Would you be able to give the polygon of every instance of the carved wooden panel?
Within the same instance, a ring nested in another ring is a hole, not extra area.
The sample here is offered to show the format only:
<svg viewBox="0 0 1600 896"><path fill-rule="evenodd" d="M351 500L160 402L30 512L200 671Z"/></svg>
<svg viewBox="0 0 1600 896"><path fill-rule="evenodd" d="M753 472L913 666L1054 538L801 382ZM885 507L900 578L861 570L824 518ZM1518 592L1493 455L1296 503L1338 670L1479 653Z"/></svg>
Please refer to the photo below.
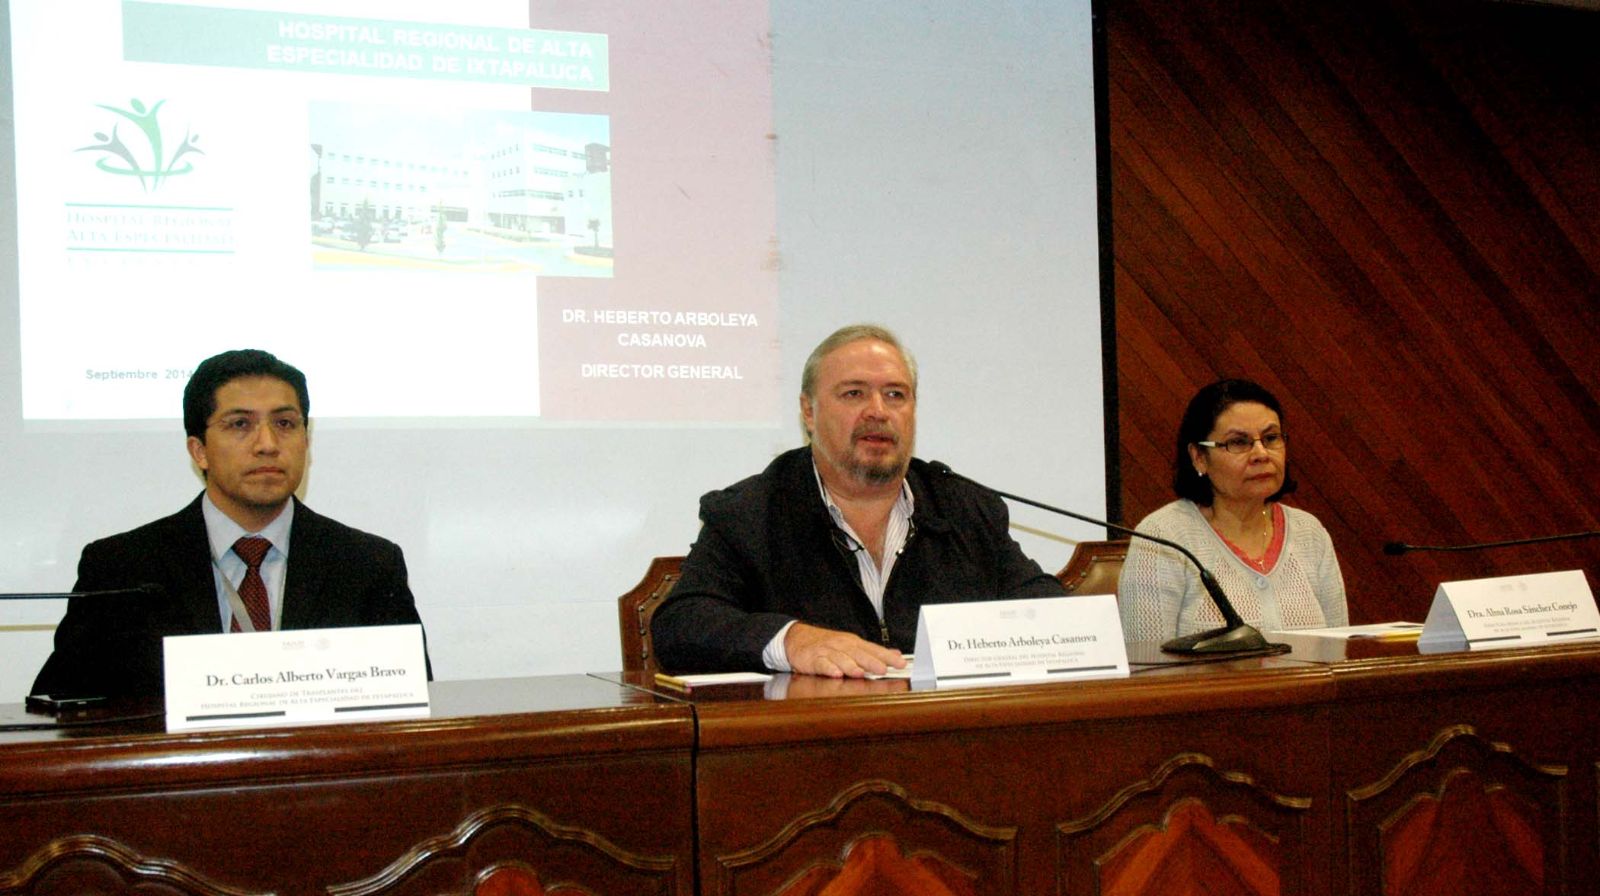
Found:
<svg viewBox="0 0 1600 896"><path fill-rule="evenodd" d="M0 896L77 896L81 894L138 894L148 896L242 896L250 891L230 888L180 863L145 856L118 841L94 834L59 838L28 858L16 869L0 871Z"/></svg>
<svg viewBox="0 0 1600 896"><path fill-rule="evenodd" d="M619 896L672 893L678 862L674 856L647 856L630 853L591 831L560 825L530 808L506 805L481 810L464 821L455 831L419 844L373 877L327 888L331 896L367 896L401 894L474 893L483 896L572 896L593 892Z"/></svg>
<svg viewBox="0 0 1600 896"><path fill-rule="evenodd" d="M861 781L839 793L828 805L797 818L765 842L716 858L719 878L715 893L787 896L874 894L916 896L960 896L1015 893L1015 828L985 826L940 803L912 798L902 787L886 780Z"/></svg>
<svg viewBox="0 0 1600 896"><path fill-rule="evenodd" d="M1354 892L1381 892L1389 896L1507 896L1563 893L1568 874L1566 850L1566 766L1533 762L1506 743L1488 741L1470 725L1455 725L1439 731L1427 746L1402 758L1382 779L1346 794L1349 872ZM1373 867L1378 874L1362 874Z"/></svg>
<svg viewBox="0 0 1600 896"><path fill-rule="evenodd" d="M576 893L688 895L694 889L690 710L590 676L433 683L430 718L379 723L173 734L152 730L0 732L0 893L269 893L285 896L337 893Z"/></svg>
<svg viewBox="0 0 1600 896"><path fill-rule="evenodd" d="M577 885L557 885L548 888L544 886L537 871L520 862L507 862L495 866L480 873L472 890L472 896L597 896L593 890Z"/></svg>
<svg viewBox="0 0 1600 896"><path fill-rule="evenodd" d="M846 847L844 861L838 866L828 863L814 864L797 878L781 888L777 896L841 896L849 894L905 893L920 896L976 896L977 891L971 876L935 855L905 856L893 835L875 834L863 837Z"/></svg>
<svg viewBox="0 0 1600 896"><path fill-rule="evenodd" d="M1307 870L1301 850L1308 835L1305 818L1313 800L1271 792L1244 773L1219 771L1210 757L1186 752L1172 758L1144 780L1129 785L1089 815L1057 826L1059 891L1064 894L1098 894L1102 896L1174 896L1223 894L1260 895L1306 892Z"/></svg>

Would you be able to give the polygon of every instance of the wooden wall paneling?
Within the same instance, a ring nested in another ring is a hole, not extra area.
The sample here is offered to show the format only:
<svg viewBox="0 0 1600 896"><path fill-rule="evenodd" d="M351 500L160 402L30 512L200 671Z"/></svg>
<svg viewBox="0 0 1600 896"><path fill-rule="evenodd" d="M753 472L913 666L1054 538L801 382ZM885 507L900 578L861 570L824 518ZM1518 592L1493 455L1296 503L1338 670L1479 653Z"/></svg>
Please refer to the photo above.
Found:
<svg viewBox="0 0 1600 896"><path fill-rule="evenodd" d="M1169 439L1189 393L1218 375L1249 375L1277 391L1290 418L1291 462L1303 488L1293 500L1322 518L1339 549L1356 621L1421 616L1439 580L1596 565L1600 542L1464 555L1381 556L1382 542L1451 543L1600 528L1600 486L1591 472L1600 461L1599 368L1592 345L1600 330L1600 190L1592 173L1600 159L1600 68L1592 65L1600 14L1497 3L1387 0L1350 4L1105 0L1124 514L1133 522L1169 499Z"/></svg>
<svg viewBox="0 0 1600 896"><path fill-rule="evenodd" d="M1514 57L1537 56L1542 65L1483 66L1483 59L1460 41L1430 41L1427 46L1431 58L1519 178L1524 180L1552 221L1573 245L1571 268L1579 278L1589 275L1586 261L1600 256L1600 230L1588 213L1600 206L1600 184L1592 175L1600 161L1600 146L1594 145L1592 114L1600 95L1591 67L1593 12L1547 10L1541 17L1491 9L1485 11L1502 46L1514 48Z"/></svg>
<svg viewBox="0 0 1600 896"><path fill-rule="evenodd" d="M1196 352L1211 356L1235 346L1245 346L1253 353L1266 336L1273 338L1264 352L1269 359L1283 359L1286 363L1302 356L1320 357L1342 352L1341 343L1306 345L1307 340L1331 327L1313 320L1299 320L1262 326L1255 318L1247 317L1241 319L1229 318L1227 338L1219 341L1214 334L1216 328L1192 327ZM1341 426L1345 441L1341 443L1328 442L1316 436L1318 423L1325 418L1323 414L1298 412L1296 406L1309 396L1307 388L1285 389L1273 374L1277 372L1252 359L1243 364L1236 360L1219 363L1207 360L1207 369L1190 381L1183 384L1182 395L1161 411L1157 425L1164 431L1162 458L1163 470L1171 462L1165 458L1171 452L1165 445L1181 411L1182 405L1194 388L1217 375L1230 374L1250 375L1262 380L1279 392L1286 401L1286 412L1300 442L1308 444L1332 444L1335 451L1352 438L1360 439L1360 433ZM1197 156L1196 165L1213 165L1212 157L1225 157L1234 150L1219 146L1203 147L1201 152L1190 150L1193 128L1185 128L1181 139L1165 137L1158 123L1146 139L1149 145L1165 146L1169 154L1180 157L1169 163L1169 167L1182 168L1190 161L1186 154ZM1233 305L1260 306L1274 304L1274 297L1260 295L1254 279L1243 288L1230 284L1212 289L1219 295L1206 294L1197 290L1176 300L1186 303L1205 302L1222 303L1225 311ZM1302 303L1301 297L1311 292L1302 285L1312 276L1289 256L1289 267L1293 269L1289 278L1296 286L1292 301L1275 301L1276 306L1293 308ZM1119 248L1137 244L1136 240L1144 239L1148 234L1125 235L1122 225L1128 223L1129 216L1122 213L1124 205L1119 205L1115 219L1120 224L1116 244ZM1184 261L1164 252L1148 259L1150 267L1158 269L1168 266L1184 266ZM1316 487L1318 479L1315 475L1306 476L1306 465L1299 462L1302 452L1292 454L1301 479L1308 492ZM1210 223L1215 231L1232 233L1233 219ZM1137 313L1119 313L1119 323L1139 317ZM1126 155L1144 153L1145 145L1141 144ZM1114 141L1114 155L1123 156L1116 150L1128 144ZM1129 181L1125 178L1114 181L1120 191ZM1121 82L1115 72L1111 79L1114 85ZM1225 181L1229 175L1220 173L1215 179ZM1174 202L1188 201L1187 193ZM1145 34L1149 29L1131 28ZM1163 490L1160 497L1167 498L1171 496ZM1381 504L1379 500L1369 500L1372 505ZM1118 117L1113 106L1113 122ZM1250 250L1257 255L1263 254L1258 250ZM1125 302L1119 308L1129 308ZM1129 427L1124 423L1124 433ZM1120 128L1114 132L1120 136Z"/></svg>
<svg viewBox="0 0 1600 896"><path fill-rule="evenodd" d="M1464 373L1477 373L1486 365L1493 375L1463 376L1461 384L1479 392L1471 397L1487 418L1486 433L1535 463L1523 471L1571 467L1576 459L1565 441L1544 445L1543 429L1561 412L1594 422L1592 395L1576 406L1552 407L1546 400L1562 393L1540 388L1569 378L1569 372L1549 342L1539 308L1545 295L1573 294L1570 288L1548 275L1557 260L1569 255L1565 240L1509 164L1433 69L1415 79L1428 89L1423 102L1416 102L1417 85L1403 93L1392 81L1370 76L1370 70L1390 61L1381 59L1347 75L1347 84L1373 112L1374 121L1416 175L1439 221L1434 228L1466 278L1460 296L1469 314L1455 316L1453 333L1470 361L1492 356L1498 363L1462 365ZM1535 243L1546 262L1526 265L1528 243ZM1560 495L1565 479L1557 474L1544 483ZM1585 284L1592 296L1595 284L1591 271ZM1436 152L1437 145L1451 146L1453 152Z"/></svg>

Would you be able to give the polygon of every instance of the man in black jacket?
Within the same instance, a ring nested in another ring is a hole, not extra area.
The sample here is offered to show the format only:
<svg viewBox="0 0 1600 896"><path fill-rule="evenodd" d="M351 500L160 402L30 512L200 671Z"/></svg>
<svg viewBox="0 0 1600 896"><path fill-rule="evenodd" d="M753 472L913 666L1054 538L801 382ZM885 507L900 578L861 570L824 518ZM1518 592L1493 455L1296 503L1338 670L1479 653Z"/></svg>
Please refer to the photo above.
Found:
<svg viewBox="0 0 1600 896"><path fill-rule="evenodd" d="M183 393L188 452L205 479L205 491L179 513L87 545L81 555L75 592L146 588L148 593L74 597L55 635L55 649L35 680L31 694L159 696L163 688L162 637L172 635L420 623L399 546L316 514L294 498L307 464L309 399L304 374L265 351L240 349L211 357L197 367Z"/></svg>
<svg viewBox="0 0 1600 896"><path fill-rule="evenodd" d="M1009 534L1007 510L997 497L965 481L936 473L914 457L916 382L915 363L891 332L860 324L836 331L814 349L803 371L800 410L808 445L779 455L763 473L701 498L702 532L685 560L678 584L654 616L652 634L662 667L674 671L774 670L853 678L904 666L903 652L912 649L920 606L930 603L1062 595L1060 584L1025 556Z"/></svg>

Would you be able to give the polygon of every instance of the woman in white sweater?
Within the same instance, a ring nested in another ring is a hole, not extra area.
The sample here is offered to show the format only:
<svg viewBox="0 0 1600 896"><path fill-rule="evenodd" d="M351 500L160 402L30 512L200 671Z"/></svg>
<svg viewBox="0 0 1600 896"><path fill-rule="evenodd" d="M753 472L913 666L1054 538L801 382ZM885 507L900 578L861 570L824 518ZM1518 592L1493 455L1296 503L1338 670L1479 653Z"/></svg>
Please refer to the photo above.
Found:
<svg viewBox="0 0 1600 896"><path fill-rule="evenodd" d="M1331 541L1324 527L1309 513L1279 503L1296 486L1287 468L1287 443L1279 401L1267 390L1252 381L1229 379L1202 388L1189 403L1178 432L1173 484L1178 499L1148 515L1137 530L1183 544L1215 575L1242 618L1264 631L1348 624L1344 582ZM1222 617L1206 594L1192 565L1180 553L1153 542L1134 538L1120 577L1117 597L1126 641L1161 641L1223 625Z"/></svg>

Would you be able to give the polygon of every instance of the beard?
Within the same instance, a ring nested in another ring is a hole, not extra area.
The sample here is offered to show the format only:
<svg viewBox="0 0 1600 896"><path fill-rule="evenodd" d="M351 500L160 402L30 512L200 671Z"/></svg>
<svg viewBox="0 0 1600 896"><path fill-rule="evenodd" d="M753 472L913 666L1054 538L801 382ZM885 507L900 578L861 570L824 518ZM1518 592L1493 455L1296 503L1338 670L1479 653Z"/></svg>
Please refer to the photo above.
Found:
<svg viewBox="0 0 1600 896"><path fill-rule="evenodd" d="M885 485L896 481L904 475L908 466L908 461L903 458L887 460L875 463L863 461L857 461L852 458L844 468L845 473L862 485L877 486Z"/></svg>
<svg viewBox="0 0 1600 896"><path fill-rule="evenodd" d="M883 486L897 481L903 478L908 468L913 449L909 439L904 441L894 434L880 427L865 427L852 433L851 450L838 466L859 484L869 486ZM888 435L894 438L896 452L870 460L858 459L853 448L858 440L867 435Z"/></svg>

